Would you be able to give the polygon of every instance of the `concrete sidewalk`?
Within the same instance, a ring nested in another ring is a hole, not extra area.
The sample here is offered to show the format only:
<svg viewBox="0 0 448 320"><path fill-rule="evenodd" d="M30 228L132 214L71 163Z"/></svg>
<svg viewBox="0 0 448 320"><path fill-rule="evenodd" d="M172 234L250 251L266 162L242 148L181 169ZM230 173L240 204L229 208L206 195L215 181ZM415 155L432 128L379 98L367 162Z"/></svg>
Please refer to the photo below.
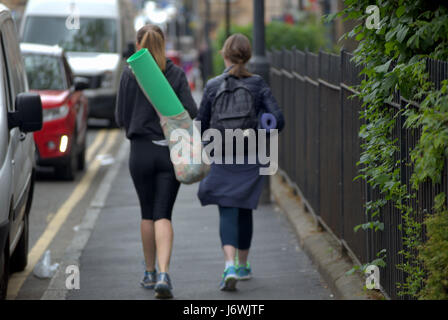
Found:
<svg viewBox="0 0 448 320"><path fill-rule="evenodd" d="M331 299L332 295L307 256L301 249L292 229L285 217L271 206L261 206L254 214L254 232L253 247L250 257L254 276L252 280L238 283L238 291L232 293L219 291L218 287L224 264L219 240L217 208L213 206L201 208L196 196L198 185L182 186L173 214L173 221L175 232L175 241L170 273L174 286L175 299L233 300L242 299ZM138 286L144 271L139 229L140 215L137 197L128 170L127 158L116 165L119 171L112 184L104 205L100 212L94 228L80 259L80 272L81 286L80 290L69 291L65 298L74 300L83 299L154 299L153 291L144 290Z"/></svg>

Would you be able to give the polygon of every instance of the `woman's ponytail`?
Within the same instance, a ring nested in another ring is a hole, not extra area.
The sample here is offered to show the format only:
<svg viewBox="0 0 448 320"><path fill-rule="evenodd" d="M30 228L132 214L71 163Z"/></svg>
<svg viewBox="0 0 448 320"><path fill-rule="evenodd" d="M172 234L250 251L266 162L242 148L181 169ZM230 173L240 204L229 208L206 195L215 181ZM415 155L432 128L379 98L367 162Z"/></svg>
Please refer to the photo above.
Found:
<svg viewBox="0 0 448 320"><path fill-rule="evenodd" d="M245 64L241 63L237 63L239 64L234 64L232 68L229 72L229 74L234 76L238 78L240 78L249 77L253 75L246 69Z"/></svg>
<svg viewBox="0 0 448 320"><path fill-rule="evenodd" d="M142 48L147 48L155 60L162 72L166 71L166 66L165 37L162 30L158 26L152 25L146 25L140 29L137 33L137 41Z"/></svg>

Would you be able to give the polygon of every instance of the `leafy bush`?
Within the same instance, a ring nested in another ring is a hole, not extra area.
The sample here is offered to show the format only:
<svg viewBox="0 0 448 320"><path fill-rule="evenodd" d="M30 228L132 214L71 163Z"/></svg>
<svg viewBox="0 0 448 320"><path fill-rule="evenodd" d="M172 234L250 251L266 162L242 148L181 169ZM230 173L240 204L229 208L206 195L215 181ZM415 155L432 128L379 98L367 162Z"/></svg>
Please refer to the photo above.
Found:
<svg viewBox="0 0 448 320"><path fill-rule="evenodd" d="M425 222L429 234L429 238L421 252L421 256L428 273L428 277L425 281L426 284L420 295L420 299L441 300L448 300L448 212L445 207L434 215L429 217ZM445 195L438 198L439 205L443 205L445 202Z"/></svg>
<svg viewBox="0 0 448 320"><path fill-rule="evenodd" d="M421 209L413 209L411 204L420 185L429 182L436 184L441 183L448 152L448 80L443 81L440 88L436 88L430 80L425 62L426 58L448 61L448 7L440 2L420 0L382 0L377 3L380 11L381 23L379 30L366 28L365 22L369 15L365 10L373 2L369 0L345 0L345 9L339 14L360 23L347 35L361 42L355 52L354 61L365 67L362 73L367 77L358 88L360 92L359 96L364 102L362 116L367 124L361 128L360 136L364 139L363 152L360 160L362 176L373 188L377 188L383 196L401 214L404 250L400 252L405 262L397 266L405 275L405 281L399 284L400 294L423 299L438 299L447 298L448 278L448 229L445 194L441 193L434 198L436 205L431 214L426 219L428 241L424 243L424 228L418 217L422 215ZM416 146L411 152L411 160L401 164L393 159L400 150L392 133L401 115L407 120L403 128L422 131ZM413 108L410 104L402 107L397 115L383 106L392 100L397 91L409 101L421 101L419 108ZM386 202L381 200L366 204L370 219L377 223L380 218L379 212ZM404 164L412 171L411 186L407 185L401 181L400 167Z"/></svg>
<svg viewBox="0 0 448 320"><path fill-rule="evenodd" d="M327 45L327 41L325 28L319 23L304 23L296 25L291 25L280 22L271 22L266 27L266 46L267 50L271 50L275 48L279 49L283 48L290 49L295 46L298 49L303 50L308 49L309 51L316 52L321 48ZM225 28L221 27L218 31L216 40L215 40L213 45L214 53L214 72L216 75L221 73L224 69L224 62L219 52L222 48L226 38ZM253 24L243 26L232 26L231 33L240 33L246 35L252 42L253 28Z"/></svg>

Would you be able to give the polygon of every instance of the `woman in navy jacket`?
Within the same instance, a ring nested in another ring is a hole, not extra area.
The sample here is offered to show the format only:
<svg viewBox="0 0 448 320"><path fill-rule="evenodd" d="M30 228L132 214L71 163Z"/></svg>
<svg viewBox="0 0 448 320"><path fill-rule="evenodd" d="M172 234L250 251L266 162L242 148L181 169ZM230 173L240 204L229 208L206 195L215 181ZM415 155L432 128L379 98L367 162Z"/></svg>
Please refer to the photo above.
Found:
<svg viewBox="0 0 448 320"><path fill-rule="evenodd" d="M218 205L220 214L220 236L226 262L226 266L220 286L221 290L231 291L236 289L236 280L247 280L251 278L251 270L248 258L253 232L253 222L252 211L257 208L259 200L265 181L265 177L260 175L260 164L249 164L245 162L245 164L212 164L210 174L201 182L198 195L202 205ZM250 42L244 35L236 34L228 38L222 50L222 54L227 68L223 74L209 81L206 86L198 115L196 120L201 122L202 133L210 128L212 106L218 90L226 77L230 75L239 79L252 94L257 114L270 113L277 119L277 128L280 132L284 126L284 117L269 87L262 77L249 73L245 66L251 57L251 47ZM235 266L236 253L237 249L239 265Z"/></svg>

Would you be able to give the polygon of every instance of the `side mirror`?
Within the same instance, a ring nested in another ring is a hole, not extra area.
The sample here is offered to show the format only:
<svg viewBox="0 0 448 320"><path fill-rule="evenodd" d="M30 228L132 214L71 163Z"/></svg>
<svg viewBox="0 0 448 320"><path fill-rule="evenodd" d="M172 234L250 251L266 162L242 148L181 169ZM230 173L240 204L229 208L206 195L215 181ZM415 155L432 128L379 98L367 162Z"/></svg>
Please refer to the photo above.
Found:
<svg viewBox="0 0 448 320"><path fill-rule="evenodd" d="M41 130L43 123L43 118L42 103L39 94L35 93L19 93L16 98L15 103L17 111L12 113L8 113L8 125L10 129L17 127L19 127L21 131L27 133Z"/></svg>
<svg viewBox="0 0 448 320"><path fill-rule="evenodd" d="M74 80L74 87L75 91L80 91L85 90L90 88L90 80L86 78L82 77L75 77Z"/></svg>
<svg viewBox="0 0 448 320"><path fill-rule="evenodd" d="M127 49L122 53L123 58L127 59L132 56L135 52L136 48L134 43L133 42L129 42L127 45Z"/></svg>

